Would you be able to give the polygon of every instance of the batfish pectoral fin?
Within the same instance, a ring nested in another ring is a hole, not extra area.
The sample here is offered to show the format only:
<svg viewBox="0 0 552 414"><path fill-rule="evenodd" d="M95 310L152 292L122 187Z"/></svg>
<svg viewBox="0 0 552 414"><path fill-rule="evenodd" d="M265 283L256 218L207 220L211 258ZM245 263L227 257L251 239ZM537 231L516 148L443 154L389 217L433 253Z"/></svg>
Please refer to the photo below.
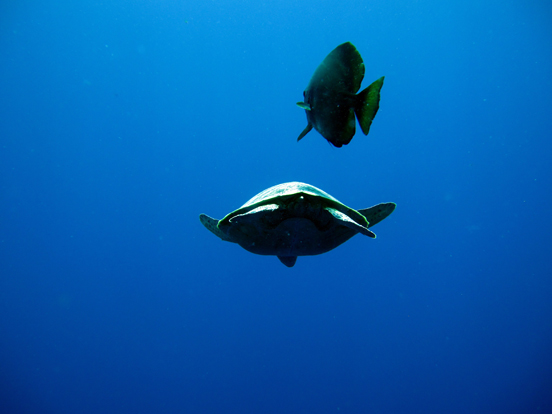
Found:
<svg viewBox="0 0 552 414"><path fill-rule="evenodd" d="M390 202L386 203L382 203L366 209L361 209L357 211L366 218L369 223L368 227L371 227L378 223L389 216L394 210L397 204Z"/></svg>
<svg viewBox="0 0 552 414"><path fill-rule="evenodd" d="M288 267L292 267L295 265L297 258L297 256L277 256L280 261L286 266Z"/></svg>
<svg viewBox="0 0 552 414"><path fill-rule="evenodd" d="M297 139L297 141L299 141L308 133L312 130L313 126L313 125L309 123L307 126L301 133Z"/></svg>
<svg viewBox="0 0 552 414"><path fill-rule="evenodd" d="M204 214L200 214L199 218L200 218L201 223L210 231L218 237L225 241L234 242L230 237L218 228L218 224L219 220L215 219L212 218Z"/></svg>
<svg viewBox="0 0 552 414"><path fill-rule="evenodd" d="M305 110L310 111L312 109L310 105L310 104L302 102L297 102L296 105Z"/></svg>
<svg viewBox="0 0 552 414"><path fill-rule="evenodd" d="M368 135L371 124L379 108L380 95L380 91L383 85L384 77L381 77L375 81L356 96L355 112L364 135Z"/></svg>
<svg viewBox="0 0 552 414"><path fill-rule="evenodd" d="M340 221L342 225L347 227L357 232L372 238L376 238L376 235L365 227L357 223L348 216L338 210L331 208L327 207L326 210L332 214L336 219Z"/></svg>

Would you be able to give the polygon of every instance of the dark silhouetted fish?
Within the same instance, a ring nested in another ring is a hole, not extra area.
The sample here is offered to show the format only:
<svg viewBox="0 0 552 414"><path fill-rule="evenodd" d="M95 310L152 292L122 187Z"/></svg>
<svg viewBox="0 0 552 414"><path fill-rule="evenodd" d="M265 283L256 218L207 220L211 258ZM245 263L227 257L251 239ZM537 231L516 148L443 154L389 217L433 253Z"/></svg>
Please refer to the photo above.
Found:
<svg viewBox="0 0 552 414"><path fill-rule="evenodd" d="M365 66L359 53L353 44L348 42L338 46L323 60L314 73L304 93L304 102L298 102L297 105L306 111L308 124L297 139L299 141L314 127L324 138L336 147L349 144L355 133L355 113L364 134L368 134L372 122L379 108L380 90L383 86L384 76L378 79L357 95L365 73Z"/></svg>

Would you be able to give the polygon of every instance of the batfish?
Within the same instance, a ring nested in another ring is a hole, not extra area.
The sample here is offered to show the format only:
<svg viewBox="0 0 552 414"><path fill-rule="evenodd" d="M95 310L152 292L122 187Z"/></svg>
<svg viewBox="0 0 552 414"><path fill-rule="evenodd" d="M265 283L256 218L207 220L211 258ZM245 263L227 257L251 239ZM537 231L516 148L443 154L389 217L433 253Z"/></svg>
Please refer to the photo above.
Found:
<svg viewBox="0 0 552 414"><path fill-rule="evenodd" d="M364 135L368 134L372 122L379 108L380 92L383 85L384 77L378 79L358 94L365 72L365 66L359 53L353 44L349 42L340 45L330 52L317 68L304 92L304 102L298 102L297 105L305 110L307 117L308 124L297 139L299 141L314 127L326 140L336 147L341 147L348 144L355 134L355 114Z"/></svg>

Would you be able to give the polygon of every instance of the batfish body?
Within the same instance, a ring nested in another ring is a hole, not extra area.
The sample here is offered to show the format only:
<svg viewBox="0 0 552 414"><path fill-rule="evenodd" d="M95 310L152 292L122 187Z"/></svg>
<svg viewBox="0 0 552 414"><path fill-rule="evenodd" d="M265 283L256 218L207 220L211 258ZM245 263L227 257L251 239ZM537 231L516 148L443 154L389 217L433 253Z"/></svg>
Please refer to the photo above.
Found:
<svg viewBox="0 0 552 414"><path fill-rule="evenodd" d="M365 67L361 57L355 46L348 42L338 46L323 60L314 73L304 93L304 102L298 102L297 105L305 110L307 117L308 124L298 138L298 142L313 128L319 132L326 140L336 147L341 147L348 144L355 134L355 114L365 136L368 134L372 122L379 108L380 92L383 85L384 77L380 78L358 94L365 72Z"/></svg>

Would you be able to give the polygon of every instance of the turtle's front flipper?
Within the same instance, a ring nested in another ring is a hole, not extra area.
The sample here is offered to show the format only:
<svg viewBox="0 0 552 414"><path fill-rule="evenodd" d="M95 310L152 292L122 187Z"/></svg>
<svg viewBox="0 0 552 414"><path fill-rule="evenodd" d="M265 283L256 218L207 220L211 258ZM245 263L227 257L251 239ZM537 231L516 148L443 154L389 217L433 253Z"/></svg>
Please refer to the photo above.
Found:
<svg viewBox="0 0 552 414"><path fill-rule="evenodd" d="M382 203L366 209L361 209L357 211L366 218L369 223L368 227L371 227L378 223L389 216L394 210L397 204L390 202L386 203Z"/></svg>
<svg viewBox="0 0 552 414"><path fill-rule="evenodd" d="M217 224L218 224L219 220L214 219L204 214L200 214L199 218L200 218L201 223L209 230L214 234L220 238L225 241L234 242L234 241L218 228Z"/></svg>
<svg viewBox="0 0 552 414"><path fill-rule="evenodd" d="M285 265L288 267L292 267L295 265L297 258L296 256L277 256L280 261Z"/></svg>
<svg viewBox="0 0 552 414"><path fill-rule="evenodd" d="M325 209L332 214L336 219L340 221L342 225L347 227L353 230L369 237L374 238L377 236L365 227L359 224L354 221L349 217L343 213L335 209L329 207Z"/></svg>

